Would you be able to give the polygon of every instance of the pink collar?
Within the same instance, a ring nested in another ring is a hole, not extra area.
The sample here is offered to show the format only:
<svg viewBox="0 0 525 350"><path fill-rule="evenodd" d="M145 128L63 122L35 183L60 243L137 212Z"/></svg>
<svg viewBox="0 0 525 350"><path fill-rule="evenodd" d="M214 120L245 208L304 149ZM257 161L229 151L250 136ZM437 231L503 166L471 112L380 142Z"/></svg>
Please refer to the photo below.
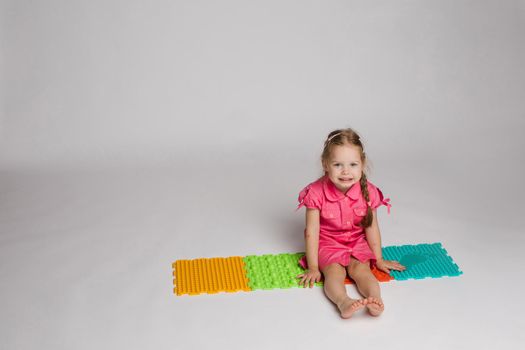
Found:
<svg viewBox="0 0 525 350"><path fill-rule="evenodd" d="M327 176L324 176L323 181L323 187L324 193L327 199L332 202L341 200L346 197L356 200L360 198L362 194L361 193L361 187L359 183L354 184L346 193L346 194L340 191Z"/></svg>

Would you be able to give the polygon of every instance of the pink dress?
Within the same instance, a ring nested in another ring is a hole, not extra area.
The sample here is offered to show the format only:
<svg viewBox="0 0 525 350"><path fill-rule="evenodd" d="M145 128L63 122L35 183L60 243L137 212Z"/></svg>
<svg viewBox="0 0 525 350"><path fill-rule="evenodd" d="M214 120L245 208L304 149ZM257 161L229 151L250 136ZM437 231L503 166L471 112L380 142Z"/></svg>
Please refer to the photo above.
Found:
<svg viewBox="0 0 525 350"><path fill-rule="evenodd" d="M349 265L351 256L362 262L375 261L376 257L369 246L365 236L365 229L358 225L366 214L366 203L359 184L354 184L345 194L338 189L327 176L323 176L303 189L299 194L297 210L303 206L318 209L320 213L320 224L318 260L320 270L333 263L338 263L345 267ZM390 214L389 198L384 199L382 192L368 181L369 205L373 210L382 205L386 205ZM299 262L303 268L307 268L305 256Z"/></svg>

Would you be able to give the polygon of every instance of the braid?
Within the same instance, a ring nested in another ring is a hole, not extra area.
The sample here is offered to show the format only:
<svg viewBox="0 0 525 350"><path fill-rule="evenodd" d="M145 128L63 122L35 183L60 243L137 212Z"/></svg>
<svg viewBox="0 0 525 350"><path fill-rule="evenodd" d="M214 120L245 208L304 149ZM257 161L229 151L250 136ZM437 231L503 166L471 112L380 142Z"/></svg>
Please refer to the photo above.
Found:
<svg viewBox="0 0 525 350"><path fill-rule="evenodd" d="M373 214L370 206L369 205L369 200L370 202L367 183L367 179L365 174L363 171L363 173L360 180L361 191L366 202L367 209L366 216L365 216L360 224L360 226L365 228L371 226L373 218Z"/></svg>

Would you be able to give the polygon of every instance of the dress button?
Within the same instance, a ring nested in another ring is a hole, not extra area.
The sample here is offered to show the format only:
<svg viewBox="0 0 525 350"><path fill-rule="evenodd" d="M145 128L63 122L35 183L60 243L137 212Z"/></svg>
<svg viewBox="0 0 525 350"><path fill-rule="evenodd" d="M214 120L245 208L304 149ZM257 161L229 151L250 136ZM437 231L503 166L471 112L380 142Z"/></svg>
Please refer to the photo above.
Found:
<svg viewBox="0 0 525 350"><path fill-rule="evenodd" d="M346 224L349 225L350 225L350 221L347 221Z"/></svg>

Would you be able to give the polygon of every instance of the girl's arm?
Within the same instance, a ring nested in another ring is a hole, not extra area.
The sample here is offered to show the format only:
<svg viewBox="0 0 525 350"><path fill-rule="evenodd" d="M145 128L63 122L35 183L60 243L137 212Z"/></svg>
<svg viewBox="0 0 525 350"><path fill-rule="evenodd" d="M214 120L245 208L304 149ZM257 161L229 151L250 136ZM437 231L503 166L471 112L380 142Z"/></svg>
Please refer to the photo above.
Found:
<svg viewBox="0 0 525 350"><path fill-rule="evenodd" d="M319 270L318 261L319 232L320 226L319 222L320 218L319 209L312 209L306 208L306 228L305 232L306 254L306 258L308 266L308 270L296 277L301 278L300 285L313 287L315 282L319 282L321 278L321 274Z"/></svg>
<svg viewBox="0 0 525 350"><path fill-rule="evenodd" d="M381 236L378 223L376 209L372 210L373 214L373 218L371 226L370 226L365 229L365 233L367 241L372 251L376 257L376 264L377 268L387 273L390 273L390 269L401 271L405 270L405 267L398 262L394 261L383 260L382 253Z"/></svg>
<svg viewBox="0 0 525 350"><path fill-rule="evenodd" d="M305 234L306 252L306 256L309 270L319 270L318 263L318 251L319 241L320 219L319 209L312 209L306 208L306 229Z"/></svg>
<svg viewBox="0 0 525 350"><path fill-rule="evenodd" d="M365 230L366 238L369 245L376 258L377 261L383 260L382 258L381 241L381 237L377 219L377 214L375 209L373 209L373 218L371 226L367 227Z"/></svg>

